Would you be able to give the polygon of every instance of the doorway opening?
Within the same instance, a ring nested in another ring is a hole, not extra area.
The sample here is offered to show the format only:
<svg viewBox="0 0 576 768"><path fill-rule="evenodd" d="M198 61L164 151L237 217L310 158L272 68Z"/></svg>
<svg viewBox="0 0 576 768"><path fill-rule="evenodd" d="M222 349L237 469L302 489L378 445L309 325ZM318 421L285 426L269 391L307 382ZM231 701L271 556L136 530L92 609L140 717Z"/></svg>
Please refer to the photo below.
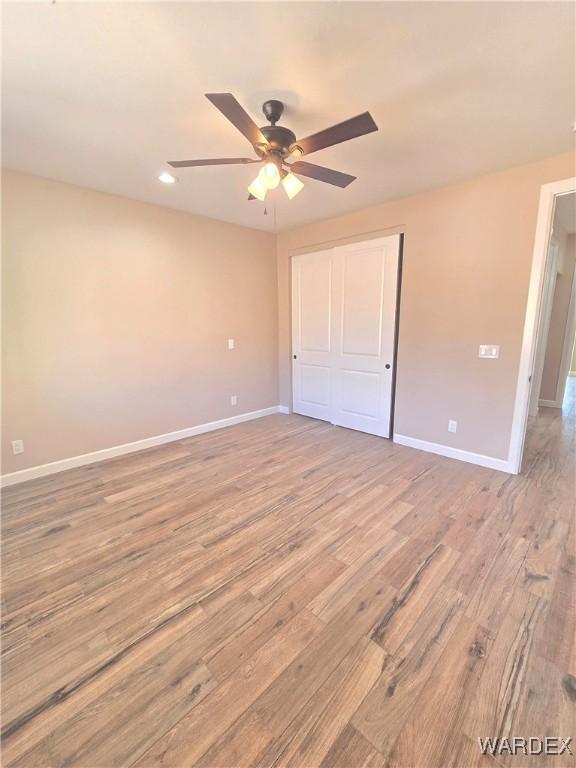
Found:
<svg viewBox="0 0 576 768"><path fill-rule="evenodd" d="M576 281L574 280L576 257L576 192L558 198L555 208L548 255L547 274L548 282L545 286L544 295L549 298L543 309L546 313L542 320L539 331L537 348L540 353L534 379L534 395L531 399L531 416L535 416L539 407L562 408L571 364L574 342L576 310L575 301Z"/></svg>
<svg viewBox="0 0 576 768"><path fill-rule="evenodd" d="M511 471L520 472L522 468L526 437L543 425L545 421L557 422L563 418L573 418L576 379L569 376L571 370L576 329L576 178L542 186L541 192L519 377L509 460Z"/></svg>

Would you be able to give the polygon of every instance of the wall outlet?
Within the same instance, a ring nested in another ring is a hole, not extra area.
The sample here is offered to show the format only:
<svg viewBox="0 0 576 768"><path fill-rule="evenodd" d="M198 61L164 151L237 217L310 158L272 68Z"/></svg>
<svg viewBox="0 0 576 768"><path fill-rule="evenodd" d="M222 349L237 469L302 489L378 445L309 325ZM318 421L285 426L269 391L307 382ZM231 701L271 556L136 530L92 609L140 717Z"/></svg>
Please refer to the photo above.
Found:
<svg viewBox="0 0 576 768"><path fill-rule="evenodd" d="M233 350L235 347L235 341L233 338L229 338L228 341L228 350Z"/></svg>
<svg viewBox="0 0 576 768"><path fill-rule="evenodd" d="M457 421L453 420L449 420L448 423L448 431L454 433L458 432L457 431Z"/></svg>
<svg viewBox="0 0 576 768"><path fill-rule="evenodd" d="M16 455L24 453L24 445L23 440L13 440L12 443L12 451L14 455Z"/></svg>
<svg viewBox="0 0 576 768"><path fill-rule="evenodd" d="M232 406L236 406L237 404L237 397L236 395L232 395L230 398L230 403Z"/></svg>

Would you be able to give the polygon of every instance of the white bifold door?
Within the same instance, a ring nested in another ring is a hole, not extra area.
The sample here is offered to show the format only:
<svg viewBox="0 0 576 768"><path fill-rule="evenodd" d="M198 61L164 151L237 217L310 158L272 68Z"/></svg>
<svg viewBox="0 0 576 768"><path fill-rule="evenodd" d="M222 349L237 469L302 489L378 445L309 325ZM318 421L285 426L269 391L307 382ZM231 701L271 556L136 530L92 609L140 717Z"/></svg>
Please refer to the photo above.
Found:
<svg viewBox="0 0 576 768"><path fill-rule="evenodd" d="M390 438L394 364L397 291L400 235L386 237L296 256L292 260L292 341L293 363L293 411L338 425Z"/></svg>

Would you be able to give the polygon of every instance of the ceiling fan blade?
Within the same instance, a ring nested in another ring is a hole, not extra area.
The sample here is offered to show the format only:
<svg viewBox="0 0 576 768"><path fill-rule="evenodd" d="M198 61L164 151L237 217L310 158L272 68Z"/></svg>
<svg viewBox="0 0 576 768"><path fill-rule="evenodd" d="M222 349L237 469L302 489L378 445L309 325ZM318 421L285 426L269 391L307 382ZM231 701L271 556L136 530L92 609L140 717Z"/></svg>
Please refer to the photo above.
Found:
<svg viewBox="0 0 576 768"><path fill-rule="evenodd" d="M303 154L309 154L319 150L378 130L377 125L368 111L355 117L349 119L303 139L298 139L296 143L303 150Z"/></svg>
<svg viewBox="0 0 576 768"><path fill-rule="evenodd" d="M228 93L213 93L205 95L211 102L248 140L252 145L262 143L266 144L266 140L258 127L232 94Z"/></svg>
<svg viewBox="0 0 576 768"><path fill-rule="evenodd" d="M216 159L204 159L184 161L168 161L168 165L177 168L203 166L219 165L238 164L248 164L261 162L261 159L241 158L218 158Z"/></svg>
<svg viewBox="0 0 576 768"><path fill-rule="evenodd" d="M297 161L290 164L290 168L294 173L312 178L341 188L345 188L357 178L351 175L313 164L303 161Z"/></svg>

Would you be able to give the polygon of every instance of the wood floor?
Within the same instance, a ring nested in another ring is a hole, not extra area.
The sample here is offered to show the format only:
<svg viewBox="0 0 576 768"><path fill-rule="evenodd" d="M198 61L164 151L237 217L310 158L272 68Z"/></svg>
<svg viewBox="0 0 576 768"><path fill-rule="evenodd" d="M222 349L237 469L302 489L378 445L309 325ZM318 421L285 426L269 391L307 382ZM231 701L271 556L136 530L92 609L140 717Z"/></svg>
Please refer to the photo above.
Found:
<svg viewBox="0 0 576 768"><path fill-rule="evenodd" d="M571 736L576 754L575 554L574 473L576 379L571 379L571 396L565 412L543 409L529 436L525 475L515 477L402 447L385 440L296 416L275 416L6 489L3 516L3 766L145 767L152 766L350 768L574 765L572 757L480 756L478 737Z"/></svg>

